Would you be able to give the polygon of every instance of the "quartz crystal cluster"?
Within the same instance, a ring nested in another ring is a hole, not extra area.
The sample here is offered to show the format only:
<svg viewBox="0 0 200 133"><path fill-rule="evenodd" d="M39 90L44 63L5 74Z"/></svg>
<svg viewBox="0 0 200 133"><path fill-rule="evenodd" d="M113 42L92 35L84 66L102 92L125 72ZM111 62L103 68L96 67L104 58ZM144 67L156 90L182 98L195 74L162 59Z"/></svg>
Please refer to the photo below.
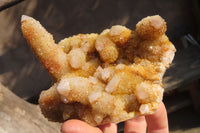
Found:
<svg viewBox="0 0 200 133"><path fill-rule="evenodd" d="M166 22L158 15L147 17L138 22L134 31L129 29L124 26L118 25L113 26L109 29L105 29L99 34L80 34L61 40L57 45L54 41L52 35L45 30L37 20L27 16L22 16L22 31L30 46L43 65L54 80L53 86L49 89L41 92L39 103L42 112L49 120L54 121L62 122L69 119L80 119L94 126L112 122L116 123L142 115L152 114L156 111L162 99L164 89L162 83L162 79L166 69L168 68L173 59L176 49L165 34L166 30Z"/></svg>

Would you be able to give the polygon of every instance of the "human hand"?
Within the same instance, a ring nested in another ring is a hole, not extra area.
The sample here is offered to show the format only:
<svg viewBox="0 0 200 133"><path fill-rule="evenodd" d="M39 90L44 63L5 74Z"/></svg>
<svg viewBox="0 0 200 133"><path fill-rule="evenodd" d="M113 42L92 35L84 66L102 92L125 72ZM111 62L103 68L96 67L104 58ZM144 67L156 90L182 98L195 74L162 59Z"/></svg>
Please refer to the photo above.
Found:
<svg viewBox="0 0 200 133"><path fill-rule="evenodd" d="M169 131L168 126L168 122L167 113L165 107L163 103L161 103L158 109L154 114L145 116L142 116L129 120L128 119L125 123L124 133L146 133L146 129L148 132L149 133L168 133ZM82 121L78 120L69 120L65 122L64 122L61 128L62 133L117 133L117 125L113 123L106 124L98 127L94 127Z"/></svg>

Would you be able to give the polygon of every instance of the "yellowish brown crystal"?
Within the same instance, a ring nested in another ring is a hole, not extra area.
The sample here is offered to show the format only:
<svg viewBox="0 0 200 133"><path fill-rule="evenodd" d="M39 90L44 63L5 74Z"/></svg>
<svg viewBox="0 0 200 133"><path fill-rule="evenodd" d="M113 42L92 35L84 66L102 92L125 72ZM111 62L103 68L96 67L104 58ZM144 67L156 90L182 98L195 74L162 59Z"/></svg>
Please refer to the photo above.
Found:
<svg viewBox="0 0 200 133"><path fill-rule="evenodd" d="M173 59L176 49L165 34L166 30L166 22L158 15L143 18L136 26L136 30L132 31L124 26L117 25L113 26L109 29L104 30L101 34L80 34L61 40L57 45L54 41L52 35L45 30L37 20L27 16L22 16L22 31L29 44L36 55L55 81L54 85L49 89L41 93L39 101L42 113L51 121L55 121L64 122L65 120L74 118L82 120L94 126L112 122L116 123L142 115L151 114L157 110L159 104L162 100L164 88L163 90L162 79L165 71L169 66Z"/></svg>

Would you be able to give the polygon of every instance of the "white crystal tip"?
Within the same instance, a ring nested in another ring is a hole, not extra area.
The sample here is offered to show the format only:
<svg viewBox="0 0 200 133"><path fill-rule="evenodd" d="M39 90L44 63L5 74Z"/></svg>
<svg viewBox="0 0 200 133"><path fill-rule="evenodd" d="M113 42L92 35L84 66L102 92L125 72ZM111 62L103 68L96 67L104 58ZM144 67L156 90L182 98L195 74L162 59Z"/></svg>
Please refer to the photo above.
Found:
<svg viewBox="0 0 200 133"><path fill-rule="evenodd" d="M29 19L33 18L26 15L22 15L21 20L21 22L28 19Z"/></svg>

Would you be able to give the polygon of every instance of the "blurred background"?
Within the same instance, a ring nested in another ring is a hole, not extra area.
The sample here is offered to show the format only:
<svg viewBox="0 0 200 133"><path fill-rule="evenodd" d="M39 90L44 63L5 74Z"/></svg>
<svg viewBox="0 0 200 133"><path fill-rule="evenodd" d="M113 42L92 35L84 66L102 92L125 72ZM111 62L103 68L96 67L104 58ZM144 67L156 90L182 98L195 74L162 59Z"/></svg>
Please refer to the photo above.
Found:
<svg viewBox="0 0 200 133"><path fill-rule="evenodd" d="M64 38L81 33L99 33L103 30L117 24L122 25L134 30L136 23L144 17L158 14L166 20L168 28L166 33L177 49L176 55L171 67L167 71L163 81L165 89L164 100L168 112L169 124L171 133L199 133L200 131L200 75L200 47L198 42L200 41L200 2L197 0L167 0L153 0L149 1L145 0L75 0L61 0L57 1L49 0L50 1L42 0L0 0L0 83L7 87L19 97L33 104L37 104L38 97L41 91L47 89L51 86L52 82L50 77L43 67L32 52L22 34L21 29L21 16L24 14L32 17L40 21L41 24L53 35L56 42L57 42ZM123 130L123 123L119 124L120 132Z"/></svg>

